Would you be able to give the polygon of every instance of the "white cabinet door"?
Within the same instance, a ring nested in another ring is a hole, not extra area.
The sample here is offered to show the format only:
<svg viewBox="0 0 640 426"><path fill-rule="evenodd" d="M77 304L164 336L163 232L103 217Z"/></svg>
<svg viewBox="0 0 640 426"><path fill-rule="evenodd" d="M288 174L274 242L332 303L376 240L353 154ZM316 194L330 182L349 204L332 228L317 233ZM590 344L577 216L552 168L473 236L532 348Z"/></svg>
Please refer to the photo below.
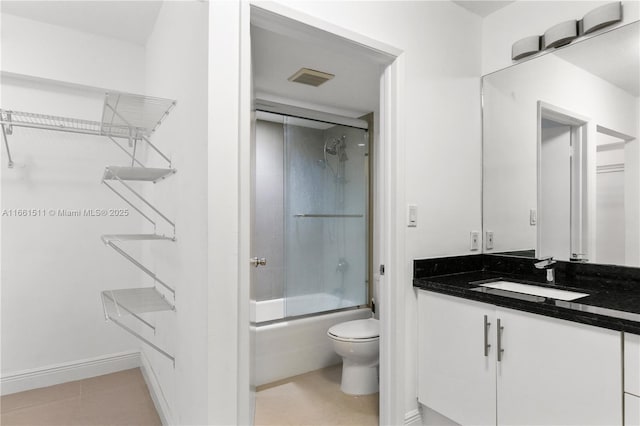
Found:
<svg viewBox="0 0 640 426"><path fill-rule="evenodd" d="M636 395L625 394L625 417L624 426L640 426L640 397L634 396Z"/></svg>
<svg viewBox="0 0 640 426"><path fill-rule="evenodd" d="M419 332L418 347L418 398L421 403L462 425L496 425L495 358L495 333L494 306L470 301L463 299L419 290L418 295ZM486 356L484 350L485 344L484 333L485 315L491 324L488 328L491 346Z"/></svg>
<svg viewBox="0 0 640 426"><path fill-rule="evenodd" d="M497 425L622 425L621 333L618 332L509 309L497 308L496 315L504 328L501 333L502 359L497 365L497 398L498 402Z"/></svg>
<svg viewBox="0 0 640 426"><path fill-rule="evenodd" d="M624 351L625 351L624 357L625 367L624 371L625 377L625 391L640 397L640 336L632 334L625 333Z"/></svg>

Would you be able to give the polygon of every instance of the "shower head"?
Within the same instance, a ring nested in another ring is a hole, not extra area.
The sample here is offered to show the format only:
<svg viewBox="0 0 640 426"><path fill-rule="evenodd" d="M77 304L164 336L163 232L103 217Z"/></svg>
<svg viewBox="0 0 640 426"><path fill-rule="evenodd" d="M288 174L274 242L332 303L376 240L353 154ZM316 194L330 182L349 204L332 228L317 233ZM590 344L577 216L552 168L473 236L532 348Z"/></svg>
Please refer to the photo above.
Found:
<svg viewBox="0 0 640 426"><path fill-rule="evenodd" d="M346 136L344 135L340 137L333 137L326 140L325 143L324 150L326 154L334 155L338 156L340 161L347 161L348 159L346 152Z"/></svg>
<svg viewBox="0 0 640 426"><path fill-rule="evenodd" d="M325 147L325 152L331 155L337 155L337 147L334 143L333 145Z"/></svg>

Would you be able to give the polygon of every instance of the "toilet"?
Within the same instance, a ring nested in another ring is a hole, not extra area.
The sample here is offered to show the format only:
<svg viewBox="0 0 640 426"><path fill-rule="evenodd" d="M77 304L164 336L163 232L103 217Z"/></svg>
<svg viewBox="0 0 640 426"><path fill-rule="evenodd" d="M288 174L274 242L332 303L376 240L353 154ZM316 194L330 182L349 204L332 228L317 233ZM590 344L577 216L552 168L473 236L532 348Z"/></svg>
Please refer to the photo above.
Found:
<svg viewBox="0 0 640 426"><path fill-rule="evenodd" d="M343 358L343 364L341 386L342 392L352 395L366 395L378 392L379 336L379 321L373 318L345 322L332 326L327 333L332 342L334 351Z"/></svg>

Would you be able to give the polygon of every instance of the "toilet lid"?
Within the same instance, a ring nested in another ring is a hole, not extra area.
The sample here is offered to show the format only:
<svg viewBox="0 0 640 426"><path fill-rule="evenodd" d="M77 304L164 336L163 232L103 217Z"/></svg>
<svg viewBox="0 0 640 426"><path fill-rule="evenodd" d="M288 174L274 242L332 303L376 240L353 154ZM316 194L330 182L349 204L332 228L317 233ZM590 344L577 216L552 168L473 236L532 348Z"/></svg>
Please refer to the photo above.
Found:
<svg viewBox="0 0 640 426"><path fill-rule="evenodd" d="M328 331L328 333L339 338L354 339L367 339L379 337L379 321L375 319L371 318L370 319L366 319L350 321L338 324L332 327Z"/></svg>

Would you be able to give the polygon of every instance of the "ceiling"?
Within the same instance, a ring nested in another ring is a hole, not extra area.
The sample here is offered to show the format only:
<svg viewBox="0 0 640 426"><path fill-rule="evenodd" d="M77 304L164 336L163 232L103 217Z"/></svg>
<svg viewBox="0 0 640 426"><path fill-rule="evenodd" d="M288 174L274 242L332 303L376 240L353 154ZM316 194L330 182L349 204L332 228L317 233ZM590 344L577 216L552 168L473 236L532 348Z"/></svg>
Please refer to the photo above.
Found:
<svg viewBox="0 0 640 426"><path fill-rule="evenodd" d="M557 50L554 54L567 61L611 83L636 97L640 97L640 24L634 23L571 45L566 48Z"/></svg>
<svg viewBox="0 0 640 426"><path fill-rule="evenodd" d="M328 107L328 109L345 111L342 115L357 117L377 109L379 102L378 95L382 65L363 54L344 48L340 49L325 43L309 41L280 34L252 25L251 32L253 61L254 85L257 97L261 97L265 94L271 96L272 100L285 101L296 101L302 104ZM314 87L288 81L289 77L303 67L334 74L334 78L318 87Z"/></svg>
<svg viewBox="0 0 640 426"><path fill-rule="evenodd" d="M37 1L8 1L4 0L0 2L2 12L34 20L108 37L139 44L144 44L152 31L163 1Z"/></svg>
<svg viewBox="0 0 640 426"><path fill-rule="evenodd" d="M459 1L453 0L453 2L474 13L482 17L485 17L502 8L514 2L516 0L506 1L483 1L479 0L475 1Z"/></svg>

